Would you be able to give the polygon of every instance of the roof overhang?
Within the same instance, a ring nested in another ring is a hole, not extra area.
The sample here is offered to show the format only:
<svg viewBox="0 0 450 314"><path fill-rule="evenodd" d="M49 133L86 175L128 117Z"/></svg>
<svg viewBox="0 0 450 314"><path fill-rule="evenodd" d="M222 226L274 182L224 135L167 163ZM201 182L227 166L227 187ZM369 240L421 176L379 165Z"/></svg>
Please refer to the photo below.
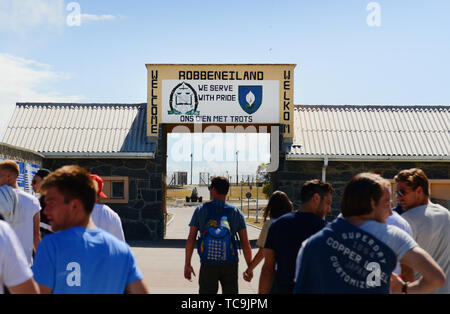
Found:
<svg viewBox="0 0 450 314"><path fill-rule="evenodd" d="M299 161L306 161L323 160L326 158L330 161L382 161L409 162L413 161L422 162L450 162L450 156L373 156L369 155L365 156L355 155L305 155L291 154L287 154L285 159L292 161L298 160Z"/></svg>
<svg viewBox="0 0 450 314"><path fill-rule="evenodd" d="M12 149L19 150L30 153L34 154L39 157L43 158L45 157L42 153L38 152L25 148L17 146L12 145L7 143L1 142L0 141L0 145L7 147Z"/></svg>
<svg viewBox="0 0 450 314"><path fill-rule="evenodd" d="M42 152L43 156L46 158L62 159L69 158L83 158L87 159L90 158L111 159L115 159L119 158L126 159L154 159L155 157L154 152L128 152L106 153L99 153L77 152Z"/></svg>

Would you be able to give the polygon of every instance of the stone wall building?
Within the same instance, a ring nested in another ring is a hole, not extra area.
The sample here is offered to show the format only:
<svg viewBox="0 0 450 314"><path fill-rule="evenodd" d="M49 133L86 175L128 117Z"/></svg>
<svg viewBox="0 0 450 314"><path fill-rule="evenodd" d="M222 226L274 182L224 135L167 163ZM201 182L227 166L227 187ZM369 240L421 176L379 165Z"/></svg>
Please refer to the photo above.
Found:
<svg viewBox="0 0 450 314"><path fill-rule="evenodd" d="M29 193L33 193L31 183L35 172L42 167L44 159L43 155L34 151L27 149L0 142L0 161L9 159L17 162L19 166L20 172L19 177L17 181L19 187Z"/></svg>
<svg viewBox="0 0 450 314"><path fill-rule="evenodd" d="M0 143L0 159L9 159L37 165L42 166L44 158L42 154L26 149L1 142Z"/></svg>
<svg viewBox="0 0 450 314"><path fill-rule="evenodd" d="M126 240L155 240L164 238L166 222L165 192L166 158L164 154L167 138L165 131L160 131L157 145L147 142L147 104L74 104L18 103L0 148L1 157L31 161L37 165L53 170L68 164L78 164L101 176L105 182L104 191L110 197L104 201L121 216ZM274 188L285 191L298 207L300 188L306 180L318 178L331 182L336 190L332 206L333 212L327 219L337 216L343 188L353 175L365 171L377 172L390 179L403 168L421 167L431 180L432 198L450 209L450 105L424 106L322 105L296 105L294 109L294 138L291 146L282 145L279 152L280 160L278 171L271 176Z"/></svg>
<svg viewBox="0 0 450 314"><path fill-rule="evenodd" d="M146 104L76 104L18 103L12 119L8 127L4 138L4 142L39 152L42 157L42 167L53 170L67 164L76 164L86 168L102 177L104 181L104 192L110 197L103 201L116 211L121 218L126 240L161 239L165 231L165 213L162 195L162 163L161 155L156 154L155 145L146 142Z"/></svg>

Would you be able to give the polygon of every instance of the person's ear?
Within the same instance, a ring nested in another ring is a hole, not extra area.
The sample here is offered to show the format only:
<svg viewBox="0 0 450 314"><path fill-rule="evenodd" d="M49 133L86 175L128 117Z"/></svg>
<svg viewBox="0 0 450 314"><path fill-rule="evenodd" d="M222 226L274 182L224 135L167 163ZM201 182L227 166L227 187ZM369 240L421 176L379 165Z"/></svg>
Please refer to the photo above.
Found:
<svg viewBox="0 0 450 314"><path fill-rule="evenodd" d="M376 206L376 201L372 198L370 200L371 208L372 212L375 208Z"/></svg>
<svg viewBox="0 0 450 314"><path fill-rule="evenodd" d="M314 202L320 203L321 198L319 193L317 191L315 194L314 192L313 198Z"/></svg>
<svg viewBox="0 0 450 314"><path fill-rule="evenodd" d="M73 199L71 202L71 210L79 211L77 210L82 209L81 202L79 199Z"/></svg>
<svg viewBox="0 0 450 314"><path fill-rule="evenodd" d="M422 186L418 186L415 191L416 193L420 195L423 194L424 194L424 192Z"/></svg>

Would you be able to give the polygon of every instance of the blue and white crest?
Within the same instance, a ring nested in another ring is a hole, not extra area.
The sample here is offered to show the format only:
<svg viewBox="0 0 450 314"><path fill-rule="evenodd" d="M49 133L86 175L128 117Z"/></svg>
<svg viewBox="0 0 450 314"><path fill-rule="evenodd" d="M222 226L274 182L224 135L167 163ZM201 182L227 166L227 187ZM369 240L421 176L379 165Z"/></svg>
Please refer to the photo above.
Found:
<svg viewBox="0 0 450 314"><path fill-rule="evenodd" d="M241 107L246 113L251 114L255 113L258 110L262 103L263 94L262 93L262 85L256 86L250 86L244 85L246 86L238 86L238 97L239 103Z"/></svg>

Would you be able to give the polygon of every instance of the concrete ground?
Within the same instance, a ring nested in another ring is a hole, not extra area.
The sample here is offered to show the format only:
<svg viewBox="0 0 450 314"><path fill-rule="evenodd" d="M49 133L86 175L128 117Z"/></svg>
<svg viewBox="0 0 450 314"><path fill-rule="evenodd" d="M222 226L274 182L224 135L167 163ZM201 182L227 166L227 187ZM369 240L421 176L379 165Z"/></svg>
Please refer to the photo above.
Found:
<svg viewBox="0 0 450 314"><path fill-rule="evenodd" d="M196 250L194 251L191 262L195 271L197 276L190 282L184 278L185 244L188 235L189 229L188 225L192 216L195 207L181 207L177 208L168 208L168 213L173 214L173 220L168 224L165 239L161 241L149 243L129 243L137 260L138 266L143 273L145 281L151 293L158 294L198 294L198 273L200 265L199 257ZM258 290L258 285L262 262L255 268L253 280L250 283L243 280L242 274L247 267L241 251L239 258L239 292L243 294L256 294ZM252 248L253 257L256 254L258 249L255 243L259 235L260 230L249 225L247 229Z"/></svg>

